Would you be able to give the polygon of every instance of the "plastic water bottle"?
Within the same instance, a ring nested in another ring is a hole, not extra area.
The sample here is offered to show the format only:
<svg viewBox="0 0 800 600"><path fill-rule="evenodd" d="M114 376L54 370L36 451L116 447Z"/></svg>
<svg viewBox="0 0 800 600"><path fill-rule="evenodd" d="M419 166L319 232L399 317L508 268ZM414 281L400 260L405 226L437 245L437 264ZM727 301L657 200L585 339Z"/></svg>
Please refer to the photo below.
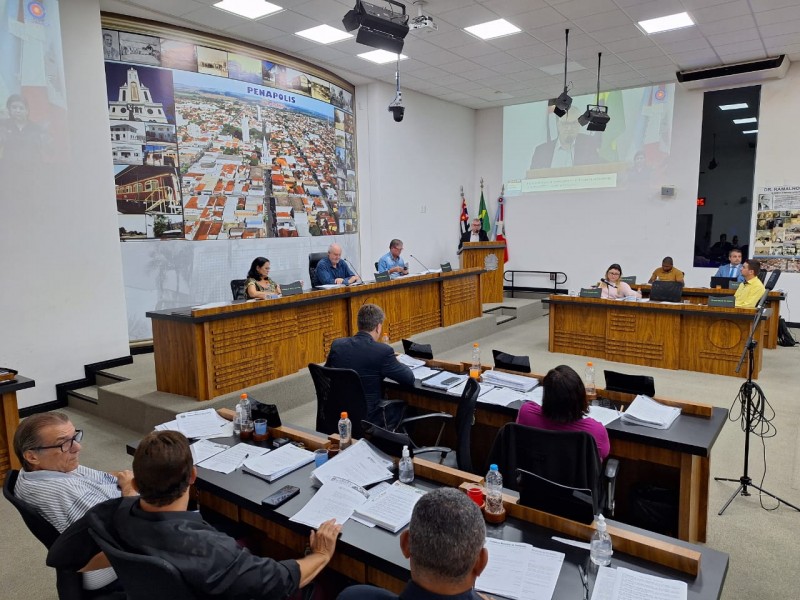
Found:
<svg viewBox="0 0 800 600"><path fill-rule="evenodd" d="M385 328L384 327L382 335L380 339L381 343L383 343L388 345L391 343L390 340L389 336Z"/></svg>
<svg viewBox="0 0 800 600"><path fill-rule="evenodd" d="M344 450L352 444L352 425L347 412L342 412L341 417L338 423L338 431L340 439L340 449Z"/></svg>
<svg viewBox="0 0 800 600"><path fill-rule="evenodd" d="M412 459L407 445L403 445L402 456L399 462L399 480L403 483L411 483L414 479L414 468Z"/></svg>
<svg viewBox="0 0 800 600"><path fill-rule="evenodd" d="M479 379L481 374L481 365L480 350L479 345L477 342L473 344L472 356L472 360L469 374L471 378L475 379Z"/></svg>
<svg viewBox="0 0 800 600"><path fill-rule="evenodd" d="M494 514L499 514L503 512L502 492L503 484L503 480L496 464L491 464L490 469L485 478L486 484L486 493L485 508L486 512Z"/></svg>
<svg viewBox="0 0 800 600"><path fill-rule="evenodd" d="M247 393L241 393L240 398L239 406L241 409L241 422L247 422L252 420L252 405Z"/></svg>
<svg viewBox="0 0 800 600"><path fill-rule="evenodd" d="M241 428L242 414L241 406L237 403L235 410L235 416L233 422L233 431L235 436L239 436L241 432Z"/></svg>
<svg viewBox="0 0 800 600"><path fill-rule="evenodd" d="M590 546L590 559L595 565L606 566L610 564L613 552L612 547L612 542L610 536L607 531L607 525L602 514L599 514L596 520L596 530L592 536Z"/></svg>
<svg viewBox="0 0 800 600"><path fill-rule="evenodd" d="M595 381L595 370L592 362L587 362L585 370L584 379L586 395L589 401L594 401L597 397Z"/></svg>

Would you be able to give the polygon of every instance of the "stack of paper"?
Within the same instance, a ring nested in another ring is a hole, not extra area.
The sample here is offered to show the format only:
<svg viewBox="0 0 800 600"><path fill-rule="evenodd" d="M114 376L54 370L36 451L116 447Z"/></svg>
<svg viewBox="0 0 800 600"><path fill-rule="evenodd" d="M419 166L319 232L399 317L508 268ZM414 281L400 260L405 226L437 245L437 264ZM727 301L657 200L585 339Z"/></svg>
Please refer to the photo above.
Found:
<svg viewBox="0 0 800 600"><path fill-rule="evenodd" d="M308 503L289 519L289 520L307 525L313 528L318 528L324 521L334 518L337 524L342 524L347 521L356 509L367 501L369 494L364 488L346 480L334 477L319 489Z"/></svg>
<svg viewBox="0 0 800 600"><path fill-rule="evenodd" d="M606 426L620 417L620 413L615 409L592 405L590 405L589 410L588 417L595 419Z"/></svg>
<svg viewBox="0 0 800 600"><path fill-rule="evenodd" d="M335 478L343 479L364 487L393 478L393 474L389 469L394 466L391 460L383 457L365 440L361 440L352 446L313 471L311 477L320 483L325 484Z"/></svg>
<svg viewBox="0 0 800 600"><path fill-rule="evenodd" d="M686 600L688 595L688 587L686 583L681 581L663 578L638 572L622 567L615 568L607 567L599 567L592 594L592 600L623 600L631 598L655 600Z"/></svg>
<svg viewBox="0 0 800 600"><path fill-rule="evenodd" d="M228 445L211 442L205 439L202 439L190 445L190 449L193 457L193 464L197 465L207 459L228 449Z"/></svg>
<svg viewBox="0 0 800 600"><path fill-rule="evenodd" d="M243 471L267 481L272 482L285 475L298 469L314 460L314 453L291 444L286 444L268 453L245 460L243 467Z"/></svg>
<svg viewBox="0 0 800 600"><path fill-rule="evenodd" d="M644 395L638 395L623 414L621 418L623 422L660 429L668 429L681 412L680 408L663 405Z"/></svg>
<svg viewBox="0 0 800 600"><path fill-rule="evenodd" d="M517 600L551 600L565 556L563 553L536 548L529 544L487 538L486 545L489 560L485 570L478 578L475 585L476 589Z"/></svg>
<svg viewBox="0 0 800 600"><path fill-rule="evenodd" d="M228 449L214 455L199 463L202 467L208 469L227 474L231 473L238 468L249 458L262 455L270 451L269 450L244 443L240 443Z"/></svg>
<svg viewBox="0 0 800 600"><path fill-rule="evenodd" d="M466 381L469 375L464 374L455 374L447 371L443 371L422 380L421 385L441 390L447 390L460 384Z"/></svg>
<svg viewBox="0 0 800 600"><path fill-rule="evenodd" d="M523 392L527 392L532 390L540 384L537 378L492 370L488 370L482 374L483 381L495 385L509 388Z"/></svg>
<svg viewBox="0 0 800 600"><path fill-rule="evenodd" d="M189 439L203 439L219 437L228 437L233 435L233 423L220 417L214 409L202 409L178 414L175 420L156 425L154 429L158 431L168 430L181 432Z"/></svg>
<svg viewBox="0 0 800 600"><path fill-rule="evenodd" d="M387 486L377 493L370 493L369 499L355 510L353 516L357 518L379 526L393 533L398 531L409 523L414 506L425 493L424 491L402 483L398 481L391 486Z"/></svg>
<svg viewBox="0 0 800 600"><path fill-rule="evenodd" d="M423 366L425 365L425 361L410 356L405 354L401 354L397 356L397 360L401 363L407 366L412 369Z"/></svg>
<svg viewBox="0 0 800 600"><path fill-rule="evenodd" d="M521 402L527 399L530 394L526 394L506 387L492 387L488 393L479 396L478 401L483 403L504 406L508 406L513 403L519 401Z"/></svg>

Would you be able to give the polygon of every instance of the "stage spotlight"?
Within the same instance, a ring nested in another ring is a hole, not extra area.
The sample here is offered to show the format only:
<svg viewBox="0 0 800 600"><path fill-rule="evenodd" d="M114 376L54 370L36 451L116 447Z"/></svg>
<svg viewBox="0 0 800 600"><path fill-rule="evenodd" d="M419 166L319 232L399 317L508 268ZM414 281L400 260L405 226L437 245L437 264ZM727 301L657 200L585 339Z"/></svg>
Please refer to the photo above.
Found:
<svg viewBox="0 0 800 600"><path fill-rule="evenodd" d="M607 112L607 107L599 105L588 105L586 110L578 119L579 124L582 126L587 126L588 131L605 131L607 123L610 121L610 117Z"/></svg>
<svg viewBox="0 0 800 600"><path fill-rule="evenodd" d="M564 75L564 88L562 93L555 99L553 111L557 117L563 117L571 107L572 103L572 99L568 94L567 74L568 52L568 43L569 29L565 29L565 52Z"/></svg>
<svg viewBox="0 0 800 600"><path fill-rule="evenodd" d="M342 20L343 25L348 32L358 29L356 41L361 44L399 54L402 50L405 38L409 31L408 20L405 5L393 0L383 0L389 7L377 6L361 0L357 0L353 9L348 11Z"/></svg>

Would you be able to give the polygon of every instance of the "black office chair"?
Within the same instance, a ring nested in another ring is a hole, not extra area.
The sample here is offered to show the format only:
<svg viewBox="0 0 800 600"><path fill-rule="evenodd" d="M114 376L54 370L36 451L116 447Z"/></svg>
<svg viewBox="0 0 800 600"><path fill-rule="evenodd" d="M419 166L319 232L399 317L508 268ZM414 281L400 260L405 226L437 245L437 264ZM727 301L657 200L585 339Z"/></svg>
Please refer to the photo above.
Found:
<svg viewBox="0 0 800 600"><path fill-rule="evenodd" d="M434 358L431 345L427 344L422 344L406 339L402 339L402 344L406 355L419 359L425 360Z"/></svg>
<svg viewBox="0 0 800 600"><path fill-rule="evenodd" d="M495 367L501 369L523 373L530 374L531 372L530 360L528 356L523 355L519 356L512 355L499 350L493 349L492 351Z"/></svg>
<svg viewBox="0 0 800 600"><path fill-rule="evenodd" d="M393 457L400 457L404 446L408 446L411 457L412 456L435 452L440 454L443 459L446 456L451 452L450 448L438 446L424 447L416 446L407 432L392 431L364 420L361 423L362 434L363 438L367 440L379 450ZM448 413L446 416L451 417Z"/></svg>
<svg viewBox="0 0 800 600"><path fill-rule="evenodd" d="M362 437L361 422L367 417L367 409L365 396L360 377L356 371L351 369L333 368L311 363L308 366L316 390L317 402L316 431L326 434L337 433L341 412L347 412L352 424L352 437L358 438ZM384 411L389 406L397 404L405 406L405 402L398 400L382 400L378 405ZM385 417L381 426L388 428Z"/></svg>
<svg viewBox="0 0 800 600"><path fill-rule="evenodd" d="M604 369L605 385L606 390L653 397L655 396L654 378L650 376L625 374Z"/></svg>
<svg viewBox="0 0 800 600"><path fill-rule="evenodd" d="M775 269L770 272L770 275L765 284L765 289L770 291L774 289L780 276L782 271L779 269Z"/></svg>
<svg viewBox="0 0 800 600"><path fill-rule="evenodd" d="M109 560L126 592L127 600L150 600L154 598L170 598L170 600L195 600L196 596L192 592L176 567L163 558L127 552L100 520L91 513L89 533Z"/></svg>
<svg viewBox="0 0 800 600"><path fill-rule="evenodd" d="M757 276L762 283L764 283L766 278L766 274L767 274L766 270L760 270L758 275Z"/></svg>
<svg viewBox="0 0 800 600"><path fill-rule="evenodd" d="M327 257L327 252L319 252L315 253L309 253L309 273L311 285L312 287L316 287L320 285L320 282L317 276L316 271L317 266L320 260Z"/></svg>
<svg viewBox="0 0 800 600"><path fill-rule="evenodd" d="M375 262L374 265L376 274L377 273L379 272L379 262Z"/></svg>
<svg viewBox="0 0 800 600"><path fill-rule="evenodd" d="M17 510L31 533L48 549L60 535L57 529L46 520L32 507L14 495L14 491L19 474L19 470L9 470L6 474L3 490L3 495ZM59 600L82 600L88 596L83 588L82 575L76 572L56 568L56 585Z"/></svg>
<svg viewBox="0 0 800 600"><path fill-rule="evenodd" d="M604 469L601 464L595 440L590 434L582 431L551 431L509 422L501 428L496 437L489 455L489 461L496 464L504 477L504 486L511 489L526 492L524 501L535 508L542 507L547 503L548 509L565 518L575 518L576 512L589 517L598 514L613 515L616 477L619 465L617 459L608 459ZM567 487L589 492L590 498L575 497L577 504L588 504L591 510L576 510L574 506L559 508L558 502L551 502L539 497L559 488ZM538 477L533 479L516 471L520 469Z"/></svg>
<svg viewBox="0 0 800 600"><path fill-rule="evenodd" d="M234 301L239 300L246 300L247 298L245 291L245 287L246 279L234 279L230 281L230 285L233 298Z"/></svg>

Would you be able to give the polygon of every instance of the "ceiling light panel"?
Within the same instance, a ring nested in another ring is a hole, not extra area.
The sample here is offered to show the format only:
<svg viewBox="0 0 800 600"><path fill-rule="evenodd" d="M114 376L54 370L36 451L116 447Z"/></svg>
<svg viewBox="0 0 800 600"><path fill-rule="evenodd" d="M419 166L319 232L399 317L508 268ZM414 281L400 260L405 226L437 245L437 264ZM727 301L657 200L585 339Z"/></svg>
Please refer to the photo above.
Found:
<svg viewBox="0 0 800 600"><path fill-rule="evenodd" d="M638 24L647 34L651 34L674 30L692 26L695 24L691 17L685 12L675 14L648 20L639 21Z"/></svg>
<svg viewBox="0 0 800 600"><path fill-rule="evenodd" d="M257 19L274 13L283 10L282 7L263 0L223 0L212 5L216 8L250 19Z"/></svg>
<svg viewBox="0 0 800 600"><path fill-rule="evenodd" d="M297 32L294 34L321 44L329 44L344 40L353 37L352 35L330 26L326 24Z"/></svg>
<svg viewBox="0 0 800 600"><path fill-rule="evenodd" d="M484 40L492 39L517 33L522 30L504 19L498 19L496 20L487 22L464 28L464 30Z"/></svg>
<svg viewBox="0 0 800 600"><path fill-rule="evenodd" d="M375 50L369 52L358 54L358 57L372 62L378 64L385 64L397 61L399 55L384 50ZM405 55L401 54L399 56L400 60L403 60L409 58Z"/></svg>
<svg viewBox="0 0 800 600"><path fill-rule="evenodd" d="M758 133L758 129L753 129L755 130L745 130L741 132L744 134L754 134Z"/></svg>
<svg viewBox="0 0 800 600"><path fill-rule="evenodd" d="M724 111L731 110L736 110L749 108L749 105L746 103L736 103L734 104L720 105L719 108Z"/></svg>
<svg viewBox="0 0 800 600"><path fill-rule="evenodd" d="M749 118L733 119L733 123L738 125L739 124L756 123L758 118L752 117Z"/></svg>

